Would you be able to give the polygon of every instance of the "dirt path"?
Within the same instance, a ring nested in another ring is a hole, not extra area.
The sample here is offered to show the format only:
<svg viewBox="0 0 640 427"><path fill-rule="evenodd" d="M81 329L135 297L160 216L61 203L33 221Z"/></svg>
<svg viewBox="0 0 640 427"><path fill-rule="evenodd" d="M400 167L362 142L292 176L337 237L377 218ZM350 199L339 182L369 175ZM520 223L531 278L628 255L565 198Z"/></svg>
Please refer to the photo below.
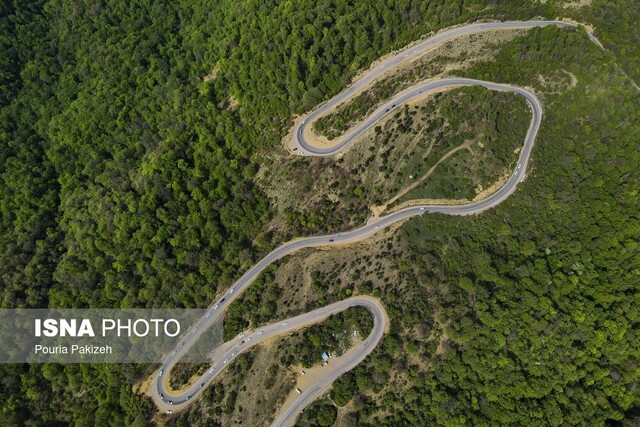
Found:
<svg viewBox="0 0 640 427"><path fill-rule="evenodd" d="M452 155L463 149L469 149L474 142L473 140L468 140L459 146L454 148L442 156L423 176L418 178L415 182L406 187L385 203L381 205L371 207L372 212L376 217L387 209L387 206L393 203L410 191L414 189L431 175L440 164Z"/></svg>

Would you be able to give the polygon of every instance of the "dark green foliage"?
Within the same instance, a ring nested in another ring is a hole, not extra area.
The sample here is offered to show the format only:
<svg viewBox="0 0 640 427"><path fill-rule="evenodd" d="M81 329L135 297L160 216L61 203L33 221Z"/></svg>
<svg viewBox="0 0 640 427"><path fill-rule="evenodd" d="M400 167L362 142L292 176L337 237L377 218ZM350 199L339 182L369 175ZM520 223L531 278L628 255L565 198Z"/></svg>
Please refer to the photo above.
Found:
<svg viewBox="0 0 640 427"><path fill-rule="evenodd" d="M276 302L282 293L277 283L274 283L273 271L277 268L273 265L267 268L253 283L251 287L247 290L242 298L233 302L226 312L223 326L224 330L224 340L228 341L246 329L250 324L254 327L265 323L265 319L271 319L277 308Z"/></svg>
<svg viewBox="0 0 640 427"><path fill-rule="evenodd" d="M463 9L455 4L440 8L443 0L426 9L418 6L335 2L280 3L248 2L84 2L26 1L2 4L0 17L0 176L0 282L3 292L2 307L30 306L97 307L204 306L273 243L253 240L270 216L266 201L250 182L258 167L258 150L276 145L294 110L301 111L339 89L350 76L381 53L412 40L428 28L461 19ZM57 378L42 378L37 367L14 367L3 384L12 391L4 410L19 424L29 419L36 423L82 423L101 406L116 424L130 424L149 408L148 402L123 406L119 399L120 381L100 382L105 375L125 379L121 390L132 390L127 368L82 367L95 371L83 377L75 367L62 367ZM44 391L33 394L34 383Z"/></svg>
<svg viewBox="0 0 640 427"><path fill-rule="evenodd" d="M349 308L343 312L330 317L321 324L313 326L295 335L295 344L290 351L296 357L289 360L285 364L300 363L307 368L322 362L321 354L325 352L330 353L334 356L340 356L350 345L353 331L356 331L359 338L363 339L369 334L373 326L371 314L365 308Z"/></svg>
<svg viewBox="0 0 640 427"><path fill-rule="evenodd" d="M356 390L355 379L355 374L351 372L343 375L336 380L333 385L330 394L331 398L336 405L340 406L345 406L352 398Z"/></svg>
<svg viewBox="0 0 640 427"><path fill-rule="evenodd" d="M637 82L640 81L640 34L637 30L640 26L640 6L636 0L598 0L577 12L579 21L589 23L595 27L597 36L607 49L613 52L616 56L616 61L621 64L623 70Z"/></svg>
<svg viewBox="0 0 640 427"><path fill-rule="evenodd" d="M189 384L189 379L195 375L199 376L203 374L211 364L207 363L178 363L171 369L170 385L174 390L178 390Z"/></svg>
<svg viewBox="0 0 640 427"><path fill-rule="evenodd" d="M545 94L545 119L533 153L532 172L514 195L495 209L471 218L425 216L407 225L404 236L417 271L415 279L436 289L430 311L438 313L437 321L444 326L438 335L445 350L435 355L437 340L412 342L405 336L388 335L369 361L355 369L356 379L373 377L388 354L392 357L384 371L407 372L413 386L401 394L389 390L382 398L376 411L368 411L375 425L429 424L600 425L626 420L628 426L637 421L640 348L638 344L638 286L640 225L637 202L640 156L637 146L640 123L638 98L606 54L590 44L581 32L544 28L508 44L495 62L478 64L470 74L497 81L501 80L534 85L537 74L551 76L561 68L576 74L578 85L557 95ZM433 364L425 370L410 365L400 346L410 352L417 351ZM413 298L382 298L390 301L390 316L406 324L405 316L394 317L393 310L413 305ZM430 236L430 230L438 230L443 234ZM589 96L597 92L607 96Z"/></svg>
<svg viewBox="0 0 640 427"><path fill-rule="evenodd" d="M296 422L295 426L306 427L326 427L334 425L337 417L337 409L330 402L326 401L320 401L313 403L310 407L306 409Z"/></svg>
<svg viewBox="0 0 640 427"><path fill-rule="evenodd" d="M272 215L266 199L251 183L264 153L277 145L294 112L303 112L339 90L360 69L379 56L434 29L482 16L508 18L558 14L552 2L458 0L425 2L269 1L102 2L38 1L4 2L0 7L0 275L3 307L99 307L204 306L276 242L255 239ZM437 242L414 243L417 265L441 261L451 292L442 294L443 316L452 321L447 331L460 345L445 353L434 371L418 377L409 392L385 392L380 401L389 417L375 419L382 424L457 423L580 424L637 417L637 392L637 236L637 97L622 89L615 67L602 65L618 59L628 73L638 78L637 2L596 2L582 12L616 56L595 51L578 33L546 29L510 46L496 64L475 67L474 75L512 83L525 82L560 62L579 77L580 87L546 109L545 128L533 159L537 176L526 183L519 195L489 215L460 224L457 219L427 219L420 223L449 230L451 250L439 261ZM152 402L131 390L154 369L145 365L0 366L3 425L145 425L153 410ZM359 391L381 391L401 344L393 331L372 366L358 367L355 378ZM390 314L416 325L425 311L425 297L418 296L403 308L390 290ZM207 392L220 411L233 411L236 396L215 385ZM312 424L331 425L337 413L333 405L315 406ZM244 356L232 369L250 369L252 358ZM360 400L365 417L377 403ZM599 85L588 80L592 75L611 85ZM260 302L272 305L276 294ZM184 416L173 425L189 425ZM221 414L212 413L211 426Z"/></svg>

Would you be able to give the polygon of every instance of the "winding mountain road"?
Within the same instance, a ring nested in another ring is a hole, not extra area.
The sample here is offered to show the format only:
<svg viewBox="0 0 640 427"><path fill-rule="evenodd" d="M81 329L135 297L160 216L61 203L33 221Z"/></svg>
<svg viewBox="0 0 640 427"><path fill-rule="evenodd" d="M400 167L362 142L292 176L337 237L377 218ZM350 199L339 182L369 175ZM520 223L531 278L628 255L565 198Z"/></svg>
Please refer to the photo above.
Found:
<svg viewBox="0 0 640 427"><path fill-rule="evenodd" d="M247 271L207 309L206 315L197 322L166 359L150 388L150 395L161 410L180 410L187 406L215 379L217 375L241 353L270 338L290 333L306 326L323 321L329 316L355 306L365 307L373 315L374 327L367 338L340 358L340 368L325 376L312 387L303 391L291 405L280 410L274 421L275 426L292 425L302 409L327 391L331 384L339 375L352 369L370 353L380 341L388 324L386 312L378 299L362 296L350 298L301 315L262 327L226 343L216 353L216 359L205 373L187 389L175 394L167 388L169 374L173 366L180 360L207 329L221 319L225 310L253 281L270 264L301 249L344 244L361 241L394 224L427 213L438 213L452 215L466 215L479 213L498 205L514 192L518 183L524 180L528 161L542 118L542 106L537 97L528 90L515 86L463 78L450 78L426 81L406 89L382 105L360 123L341 137L330 147L316 146L305 139L305 127L366 88L387 71L457 37L488 31L510 29L524 29L549 25L572 26L576 24L559 21L519 21L470 24L441 32L378 63L346 89L297 122L294 128L291 149L301 155L330 156L345 148L356 138L395 109L417 97L445 88L467 86L482 86L491 90L512 92L524 97L531 109L532 117L516 167L504 185L484 200L463 205L420 205L402 209L382 217L373 218L365 225L352 231L292 240L273 250ZM590 34L592 40L598 41Z"/></svg>

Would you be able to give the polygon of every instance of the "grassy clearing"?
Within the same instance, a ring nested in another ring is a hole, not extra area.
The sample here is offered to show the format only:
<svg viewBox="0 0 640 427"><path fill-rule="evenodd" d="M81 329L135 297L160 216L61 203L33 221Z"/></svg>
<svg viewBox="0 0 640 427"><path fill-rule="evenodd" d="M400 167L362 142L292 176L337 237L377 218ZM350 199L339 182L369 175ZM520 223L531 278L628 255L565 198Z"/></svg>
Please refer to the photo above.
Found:
<svg viewBox="0 0 640 427"><path fill-rule="evenodd" d="M419 199L472 199L475 195L475 187L473 182L469 177L472 173L471 166L472 154L467 150L457 152L437 166L433 174L413 190L399 199L400 203L408 200Z"/></svg>
<svg viewBox="0 0 640 427"><path fill-rule="evenodd" d="M259 184L280 212L272 224L275 235L287 230L291 236L349 229L362 223L370 214L369 207L386 203L422 177L448 153L464 144L471 144L471 158L462 162L456 170L445 171L446 164L434 170L432 181L441 173L452 174L458 172L467 179L448 179L450 191L440 192L435 187L429 192L444 198L452 194L473 196L491 185L517 158L516 149L521 146L530 119L528 107L522 98L512 94L490 91L484 88L468 87L439 93L405 106L368 131L343 154L336 158L304 158L285 156L275 158L260 174Z"/></svg>

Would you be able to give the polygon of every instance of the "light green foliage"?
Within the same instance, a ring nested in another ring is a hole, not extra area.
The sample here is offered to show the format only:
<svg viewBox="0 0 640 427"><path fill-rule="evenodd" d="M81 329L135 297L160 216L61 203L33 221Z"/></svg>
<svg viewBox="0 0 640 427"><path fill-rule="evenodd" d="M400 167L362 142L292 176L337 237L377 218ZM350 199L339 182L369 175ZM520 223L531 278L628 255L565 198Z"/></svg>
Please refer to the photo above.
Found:
<svg viewBox="0 0 640 427"><path fill-rule="evenodd" d="M376 58L432 30L478 17L521 18L561 15L554 2L458 0L421 2L273 1L80 2L31 0L1 3L0 12L0 280L3 307L187 307L204 306L280 238L257 238L274 212L252 180L266 152L277 146L293 117L340 90L358 71ZM557 97L545 96L545 122L534 155L534 173L514 198L495 211L461 224L458 219L429 218L409 225L447 230L446 252L438 239L413 241L414 261L426 281L434 264L442 269L438 278L450 291L437 296L452 343L429 372L420 372L401 358L404 346L432 359L434 343L404 345L402 327L392 331L372 361L354 370L360 411L348 420L368 419L372 424L595 424L638 416L637 315L638 248L637 97L626 85L616 66L638 79L638 2L594 0L594 5L574 13L594 23L610 53L600 53L575 31L541 30L510 44L494 64L479 64L469 75L510 83L535 84L535 75L561 67L578 76L578 87ZM154 370L151 366L77 365L67 366L0 366L3 425L142 425L150 420L153 404L131 388ZM204 419L186 414L172 424L217 423L222 413L233 413L239 390L226 390L217 383L206 392L216 406ZM417 294L408 303L389 290L389 312L407 326L421 323L434 302ZM404 390L386 391L375 401L367 401L366 393L383 391L390 370L407 368L414 375ZM332 405L316 405L311 423L329 425L337 415ZM243 355L230 370L250 370L252 355ZM473 281L473 289L457 287L462 274ZM310 213L304 223L320 222ZM272 304L277 296L270 296L259 301Z"/></svg>
<svg viewBox="0 0 640 427"><path fill-rule="evenodd" d="M417 280L436 290L429 312L438 312L439 335L446 351L435 356L436 341L417 336L421 355L432 364L408 385L415 394L389 390L368 420L384 425L405 425L416 421L433 425L481 424L556 425L604 424L615 420L632 425L637 419L640 348L637 341L639 295L636 285L640 268L637 244L640 234L636 197L640 180L636 165L640 163L636 134L640 133L637 96L605 53L589 43L582 33L545 27L508 44L494 62L477 64L468 75L537 86L536 75L554 75L558 68L572 71L579 81L576 88L545 96L545 119L533 153L532 171L517 193L495 209L463 221L457 218L429 216L413 221L404 228ZM407 363L396 339L386 339L368 362L356 368L356 376L371 376L378 368L380 356L392 354L391 370L400 372ZM409 319L401 314L414 304L412 295L390 303L390 313L397 309L400 327L408 325ZM432 230L441 230L441 235L424 238ZM592 131L586 133L583 124L588 123ZM401 334L400 341L410 341Z"/></svg>

